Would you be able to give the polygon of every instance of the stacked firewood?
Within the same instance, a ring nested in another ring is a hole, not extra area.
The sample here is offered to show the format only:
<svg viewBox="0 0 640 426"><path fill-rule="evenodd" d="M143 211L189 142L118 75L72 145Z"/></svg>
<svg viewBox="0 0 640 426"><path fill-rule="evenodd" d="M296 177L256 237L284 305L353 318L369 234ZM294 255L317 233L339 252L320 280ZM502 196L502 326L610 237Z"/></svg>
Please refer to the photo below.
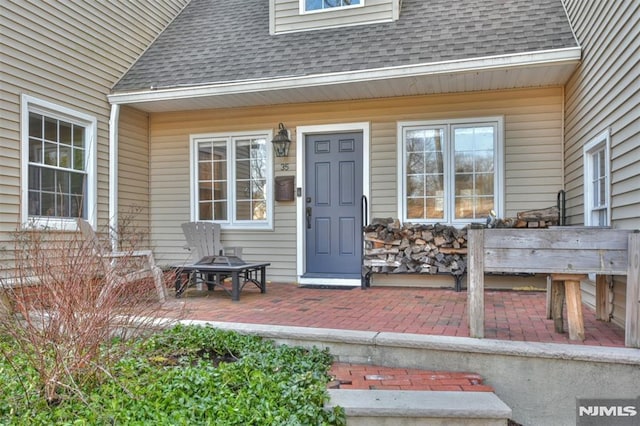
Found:
<svg viewBox="0 0 640 426"><path fill-rule="evenodd" d="M375 219L364 229L365 248L363 264L363 273L424 273L428 274L445 273L450 273L454 275L463 275L466 269L467 239L467 228L458 229L451 226L436 224L402 224L396 219Z"/></svg>
<svg viewBox="0 0 640 426"><path fill-rule="evenodd" d="M547 228L551 226L555 226L559 224L559 209L555 206L547 208L518 212L516 218L496 218L488 217L486 225L490 228Z"/></svg>
<svg viewBox="0 0 640 426"><path fill-rule="evenodd" d="M398 219L386 218L384 219L375 219L364 230L365 248L364 246L363 274L376 273L422 273L426 274L449 273L458 277L465 273L467 265L467 227L461 228L438 224L401 224ZM484 225L490 228L544 228L558 224L559 213L557 207L519 212L516 218L504 219L489 217Z"/></svg>

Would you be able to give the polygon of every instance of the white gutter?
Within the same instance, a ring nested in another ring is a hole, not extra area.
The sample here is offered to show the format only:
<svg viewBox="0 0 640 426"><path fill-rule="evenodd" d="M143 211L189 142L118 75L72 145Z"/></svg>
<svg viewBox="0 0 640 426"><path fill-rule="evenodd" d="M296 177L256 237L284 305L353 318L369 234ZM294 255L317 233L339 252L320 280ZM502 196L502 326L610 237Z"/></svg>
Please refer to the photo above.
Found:
<svg viewBox="0 0 640 426"><path fill-rule="evenodd" d="M118 240L117 230L118 216L118 137L120 104L112 104L109 123L109 200L108 204L109 208L109 228L111 245L114 250L117 250Z"/></svg>
<svg viewBox="0 0 640 426"><path fill-rule="evenodd" d="M113 104L127 104L137 102L147 102L221 95L228 95L276 90L301 88L337 84L442 74L472 72L516 68L566 62L579 62L581 57L581 47L570 48L469 59L437 62L426 64L408 65L368 70L350 71L327 74L320 74L308 76L287 76L270 79L222 82L188 87L152 88L142 91L114 94L108 96L109 101Z"/></svg>

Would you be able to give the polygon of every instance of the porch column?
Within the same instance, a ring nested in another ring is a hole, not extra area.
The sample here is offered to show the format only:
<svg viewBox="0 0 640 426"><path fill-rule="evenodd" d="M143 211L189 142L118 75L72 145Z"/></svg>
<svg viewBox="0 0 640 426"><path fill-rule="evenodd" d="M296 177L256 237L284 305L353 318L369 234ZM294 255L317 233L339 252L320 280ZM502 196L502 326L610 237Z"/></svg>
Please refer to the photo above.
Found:
<svg viewBox="0 0 640 426"><path fill-rule="evenodd" d="M120 104L112 104L109 123L109 200L108 204L109 212L109 230L112 249L116 250L118 242L117 230L118 212L118 137Z"/></svg>
<svg viewBox="0 0 640 426"><path fill-rule="evenodd" d="M630 347L640 348L640 233L635 232L628 235L628 267L627 278L626 301L625 338L625 346Z"/></svg>
<svg viewBox="0 0 640 426"><path fill-rule="evenodd" d="M468 230L468 282L467 286L468 290L468 316L470 337L480 338L484 338L484 229L474 229L473 227Z"/></svg>

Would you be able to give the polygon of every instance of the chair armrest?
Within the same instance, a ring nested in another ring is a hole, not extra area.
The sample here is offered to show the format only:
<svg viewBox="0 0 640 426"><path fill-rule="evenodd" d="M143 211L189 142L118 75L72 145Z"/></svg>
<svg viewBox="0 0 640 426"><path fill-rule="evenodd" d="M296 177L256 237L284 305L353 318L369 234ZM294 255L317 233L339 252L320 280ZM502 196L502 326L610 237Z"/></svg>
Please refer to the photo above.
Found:
<svg viewBox="0 0 640 426"><path fill-rule="evenodd" d="M119 251L107 253L104 254L103 257L112 258L135 257L149 257L153 255L151 250L136 250L134 251Z"/></svg>

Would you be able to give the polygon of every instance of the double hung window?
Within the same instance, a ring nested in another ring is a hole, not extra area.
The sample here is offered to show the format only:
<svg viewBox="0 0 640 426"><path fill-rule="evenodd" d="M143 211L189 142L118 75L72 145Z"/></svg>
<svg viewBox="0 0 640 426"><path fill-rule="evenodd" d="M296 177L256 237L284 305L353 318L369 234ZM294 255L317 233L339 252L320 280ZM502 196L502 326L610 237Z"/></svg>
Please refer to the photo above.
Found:
<svg viewBox="0 0 640 426"><path fill-rule="evenodd" d="M243 228L270 228L272 221L272 203L269 196L269 183L272 179L271 152L268 142L271 138L267 131L259 134L209 135L192 136L192 216L196 220L218 222L228 227Z"/></svg>
<svg viewBox="0 0 640 426"><path fill-rule="evenodd" d="M82 217L90 220L95 210L95 169L94 140L96 132L96 121L93 117L23 95L22 102L22 151L23 173L23 192L26 202L23 206L23 217L33 222L46 222L47 227L64 228L73 223L72 218Z"/></svg>
<svg viewBox="0 0 640 426"><path fill-rule="evenodd" d="M584 166L585 210L585 225L590 226L609 226L610 222L609 155L609 135L607 131L598 136L584 147Z"/></svg>
<svg viewBox="0 0 640 426"><path fill-rule="evenodd" d="M403 220L407 222L435 222L451 224L462 224L486 218L492 210L502 214L502 118L492 118L490 119L459 120L436 122L399 123L400 152L399 179L402 188L399 207Z"/></svg>

